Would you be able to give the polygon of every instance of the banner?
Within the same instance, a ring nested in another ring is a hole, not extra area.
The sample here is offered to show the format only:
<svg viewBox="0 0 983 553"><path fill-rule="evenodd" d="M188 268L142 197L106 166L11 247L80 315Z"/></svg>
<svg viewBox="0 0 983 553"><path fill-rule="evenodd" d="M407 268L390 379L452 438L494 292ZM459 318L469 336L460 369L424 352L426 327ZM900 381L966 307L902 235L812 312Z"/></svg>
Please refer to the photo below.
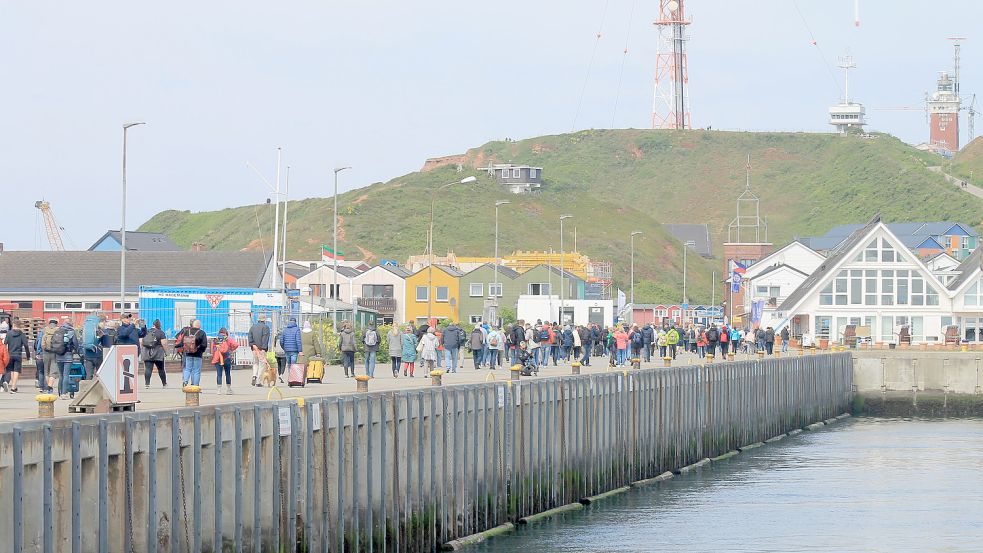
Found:
<svg viewBox="0 0 983 553"><path fill-rule="evenodd" d="M326 245L321 245L322 255L322 260L335 260L333 259L342 260L346 259L343 252L339 249L337 252L332 248Z"/></svg>
<svg viewBox="0 0 983 553"><path fill-rule="evenodd" d="M760 326L761 320L764 304L764 300L758 300L751 303L751 319L752 327L756 328Z"/></svg>
<svg viewBox="0 0 983 553"><path fill-rule="evenodd" d="M740 293L740 289L743 278L741 273L734 271L731 278L732 280L732 287L731 289L732 293Z"/></svg>

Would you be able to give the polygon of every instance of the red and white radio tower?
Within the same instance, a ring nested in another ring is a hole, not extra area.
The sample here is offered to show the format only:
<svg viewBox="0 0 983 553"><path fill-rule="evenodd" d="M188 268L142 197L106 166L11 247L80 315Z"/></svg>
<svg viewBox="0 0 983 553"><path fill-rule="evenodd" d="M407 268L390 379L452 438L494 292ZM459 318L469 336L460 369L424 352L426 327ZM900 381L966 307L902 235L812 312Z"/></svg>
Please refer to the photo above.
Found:
<svg viewBox="0 0 983 553"><path fill-rule="evenodd" d="M655 80L655 89L652 119L652 129L691 129L691 118L689 110L688 85L688 67L685 46L686 41L685 28L692 22L685 19L684 0L660 0L659 18L653 23L659 28L659 43L656 61Z"/></svg>

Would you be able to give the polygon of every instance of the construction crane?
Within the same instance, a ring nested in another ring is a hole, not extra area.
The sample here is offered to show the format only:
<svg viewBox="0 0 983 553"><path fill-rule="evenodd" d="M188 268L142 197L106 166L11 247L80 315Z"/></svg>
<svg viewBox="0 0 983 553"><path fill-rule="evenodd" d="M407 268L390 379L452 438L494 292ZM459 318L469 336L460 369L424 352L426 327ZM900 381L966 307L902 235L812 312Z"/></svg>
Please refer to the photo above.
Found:
<svg viewBox="0 0 983 553"><path fill-rule="evenodd" d="M43 217L50 247L52 251L66 251L60 233L60 228L57 224L52 213L49 202L42 200L35 203L35 207L40 210Z"/></svg>

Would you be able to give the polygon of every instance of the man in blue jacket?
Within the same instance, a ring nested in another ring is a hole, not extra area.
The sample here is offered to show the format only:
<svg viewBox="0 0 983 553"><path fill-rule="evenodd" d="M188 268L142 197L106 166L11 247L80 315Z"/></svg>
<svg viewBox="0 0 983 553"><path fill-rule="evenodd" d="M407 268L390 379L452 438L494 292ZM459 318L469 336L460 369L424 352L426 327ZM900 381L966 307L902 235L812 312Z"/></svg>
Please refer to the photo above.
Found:
<svg viewBox="0 0 983 553"><path fill-rule="evenodd" d="M116 340L116 345L139 345L139 339L146 335L146 327L139 328L132 323L131 313L122 313L121 323L117 331Z"/></svg>
<svg viewBox="0 0 983 553"><path fill-rule="evenodd" d="M296 318L291 317L287 325L282 332L280 338L280 344L283 349L286 356L289 372L289 365L297 363L298 356L303 351L302 344L302 338L300 329L297 324Z"/></svg>

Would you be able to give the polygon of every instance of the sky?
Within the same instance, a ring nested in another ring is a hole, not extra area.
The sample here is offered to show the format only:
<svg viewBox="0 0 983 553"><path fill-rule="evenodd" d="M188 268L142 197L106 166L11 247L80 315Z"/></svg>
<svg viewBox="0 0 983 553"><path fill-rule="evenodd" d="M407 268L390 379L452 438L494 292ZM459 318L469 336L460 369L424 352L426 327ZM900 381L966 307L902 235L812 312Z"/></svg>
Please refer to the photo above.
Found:
<svg viewBox="0 0 983 553"><path fill-rule="evenodd" d="M138 120L147 124L129 130L127 227L133 230L163 208L200 211L264 202L272 193L247 163L274 182L277 146L290 170L290 198L330 196L334 166L353 166L341 175L342 192L419 170L427 157L460 153L491 140L532 137L590 128L649 128L657 38L657 0L440 1L410 2L392 0L259 2L251 0L173 1L155 4L110 0L95 3L38 1L5 3L0 21L0 48L5 85L0 93L0 196L6 219L0 238L7 250L48 249L35 200L49 200L68 249L85 249L108 229L121 227L122 124ZM982 92L983 37L973 32L983 20L983 2L972 0L905 1L859 0L860 27L854 26L854 0L687 0L690 98L693 126L717 129L829 131L825 110L841 97L843 81L836 59L848 52L859 66L850 77L850 95L867 106L870 127L918 144L928 138L924 112L880 111L877 107L920 106L940 71L952 68L951 36L962 36L962 93Z"/></svg>

